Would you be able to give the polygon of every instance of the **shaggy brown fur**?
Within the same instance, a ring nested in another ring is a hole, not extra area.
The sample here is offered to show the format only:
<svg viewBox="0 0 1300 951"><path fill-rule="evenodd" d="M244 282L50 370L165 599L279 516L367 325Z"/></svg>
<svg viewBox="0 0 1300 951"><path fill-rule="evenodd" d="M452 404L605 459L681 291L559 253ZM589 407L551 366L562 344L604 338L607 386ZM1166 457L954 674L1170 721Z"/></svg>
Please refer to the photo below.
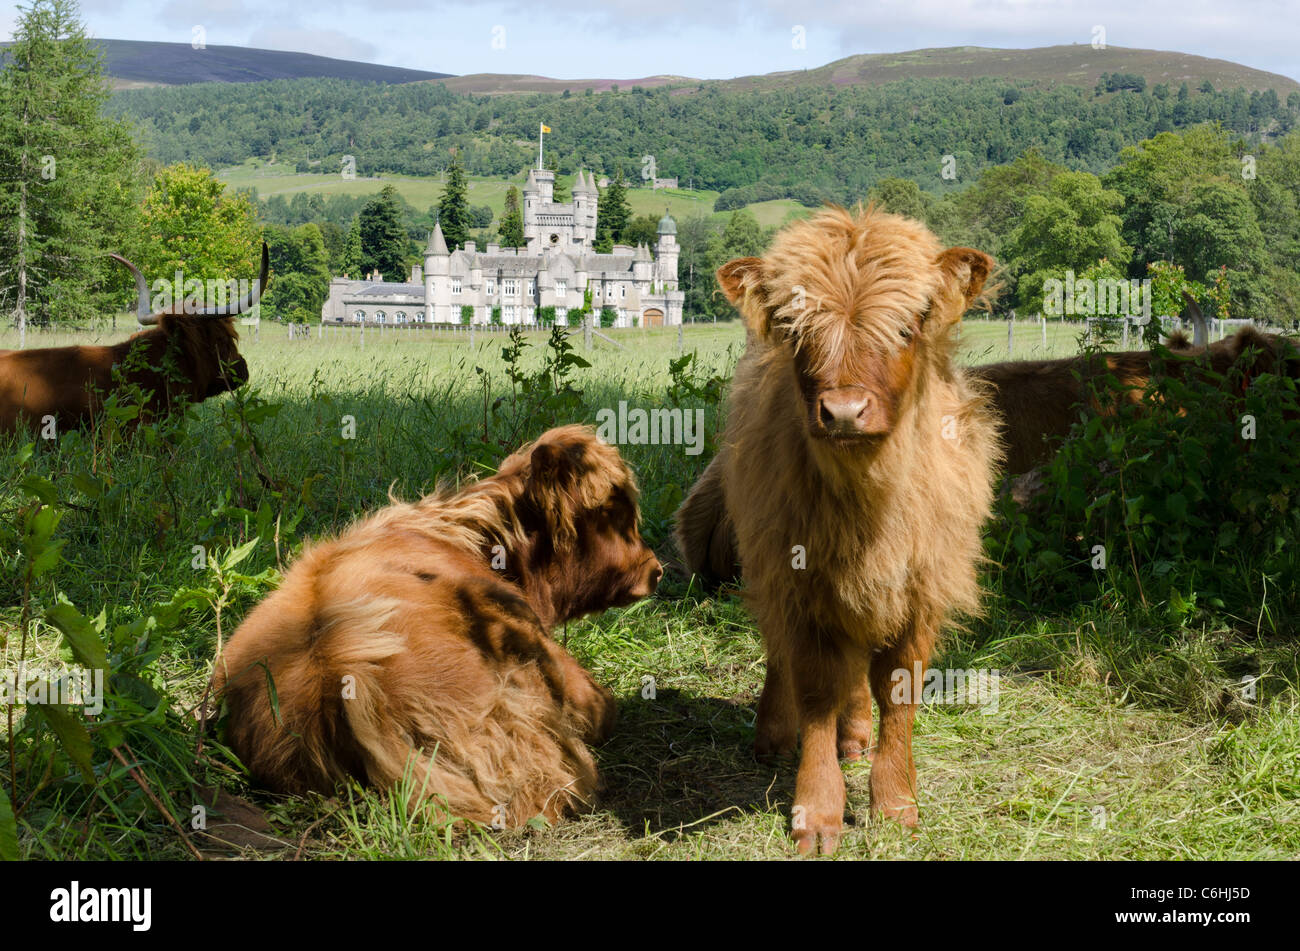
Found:
<svg viewBox="0 0 1300 951"><path fill-rule="evenodd" d="M1125 400L1139 401L1152 373L1153 351L1132 351L1106 354L1104 365L1099 357L1078 356L1053 360L1004 362L974 368L972 373L992 385L1007 448L1006 471L1017 476L1051 460L1059 443L1080 416L1084 402L1092 402L1094 412L1100 409L1091 395L1103 373L1112 373L1122 386ZM1253 374L1273 372L1281 365L1291 377L1300 376L1300 362L1286 357L1296 353L1294 340L1244 327L1233 336L1203 348L1191 346L1181 334L1170 338L1169 347L1175 355L1166 365L1166 372L1180 375L1204 366L1224 376L1234 367L1246 369L1248 354L1255 354L1248 371Z"/></svg>
<svg viewBox="0 0 1300 951"><path fill-rule="evenodd" d="M736 371L726 432L722 484L737 540L749 598L765 643L768 668L758 712L756 753L789 754L803 736L791 827L798 850L832 852L839 842L846 790L836 757L857 758L871 747L873 694L882 713L870 783L872 811L913 825L917 818L910 734L917 704L893 699L897 675L925 665L942 627L957 614L978 611L981 526L990 509L996 456L995 419L981 392L952 361L952 329L979 295L994 264L984 253L966 248L943 249L923 224L873 210L829 208L780 232L765 257L735 260L719 269L719 283L755 335Z"/></svg>
<svg viewBox="0 0 1300 951"><path fill-rule="evenodd" d="M1067 435L1072 423L1078 419L1088 384L1097 374L1089 370L1083 356L1043 361L1012 361L970 368L971 376L989 383L1005 449L1005 472L1019 477L1051 460L1056 444ZM676 515L678 545L688 570L710 585L739 581L741 572L733 527L725 508L722 484L726 450L724 446L695 483ZM1199 359L1208 352L1208 367L1225 376L1232 367L1245 367L1247 354L1255 353L1251 373L1277 372L1280 368L1293 378L1300 374L1295 340L1246 328L1231 337L1204 348L1192 346L1182 334L1173 334L1167 346L1182 359L1171 367L1176 371L1203 365ZM1138 399L1149 377L1153 359L1150 350L1107 354L1106 368L1128 387L1128 399Z"/></svg>
<svg viewBox="0 0 1300 951"><path fill-rule="evenodd" d="M434 494L414 504L393 504L305 552L291 568L279 590L251 612L217 660L212 686L226 698L228 741L260 785L282 792L329 791L348 776L375 786L390 787L410 768L417 788L410 805L441 795L453 816L514 827L539 814L553 820L590 798L597 786L597 768L586 745L608 737L615 717L614 699L547 633L561 622L651 595L662 572L655 556L639 539L636 480L614 447L601 443L586 426L554 428L504 461L498 473L453 494Z"/></svg>
<svg viewBox="0 0 1300 951"><path fill-rule="evenodd" d="M158 326L137 333L121 343L109 346L76 346L0 352L0 433L23 427L39 428L45 416L53 416L60 431L89 422L103 405L105 396L117 386L113 370L120 367L123 380L150 392L143 416L147 418L170 411L184 400L198 402L245 384L248 378L247 364L237 349L238 334L232 318L166 315L160 317Z"/></svg>

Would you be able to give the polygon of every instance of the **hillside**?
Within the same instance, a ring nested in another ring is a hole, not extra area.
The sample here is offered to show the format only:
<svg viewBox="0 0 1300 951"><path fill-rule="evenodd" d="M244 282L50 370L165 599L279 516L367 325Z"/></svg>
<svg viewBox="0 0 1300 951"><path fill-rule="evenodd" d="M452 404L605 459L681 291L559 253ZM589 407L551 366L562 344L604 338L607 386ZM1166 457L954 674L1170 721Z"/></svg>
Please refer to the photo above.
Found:
<svg viewBox="0 0 1300 951"><path fill-rule="evenodd" d="M441 80L456 92L479 94L583 92L588 87L599 93L613 88L710 85L729 91L756 91L803 86L834 86L877 85L912 78L961 79L987 77L1093 87L1103 72L1143 75L1149 85L1211 82L1216 88L1273 89L1283 98L1292 91L1300 91L1300 81L1227 61L1178 52L1115 47L1097 50L1086 44L1024 49L996 49L977 47L957 47L850 56L810 70L776 72L713 82L665 74L637 79L557 79L535 76L488 73L459 76Z"/></svg>
<svg viewBox="0 0 1300 951"><path fill-rule="evenodd" d="M197 50L189 44L110 39L100 39L95 42L103 50L105 69L115 88L180 85L211 82L226 83L243 83L282 79L327 78L386 83L403 83L444 78L450 74L337 59L305 53L230 46L210 46Z"/></svg>

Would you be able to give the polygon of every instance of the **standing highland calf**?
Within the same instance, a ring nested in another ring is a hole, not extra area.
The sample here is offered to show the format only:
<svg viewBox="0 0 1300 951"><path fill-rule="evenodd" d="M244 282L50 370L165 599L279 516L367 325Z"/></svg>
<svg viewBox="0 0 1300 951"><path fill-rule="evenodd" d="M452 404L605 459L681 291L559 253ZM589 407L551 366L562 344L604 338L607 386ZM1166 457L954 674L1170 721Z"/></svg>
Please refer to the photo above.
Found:
<svg viewBox="0 0 1300 951"><path fill-rule="evenodd" d="M0 432L14 431L21 426L41 428L52 419L60 431L89 423L103 406L105 397L121 383L136 384L148 393L142 420L169 412L184 402L199 402L242 385L248 381L248 366L238 351L233 317L254 307L267 283L269 260L267 247L263 244L260 274L249 295L221 306L197 307L178 302L163 310L152 312L147 281L135 266L119 255L111 255L131 270L136 280L138 320L148 328L112 346L74 346L0 352Z"/></svg>
<svg viewBox="0 0 1300 951"><path fill-rule="evenodd" d="M637 483L616 449L598 440L588 427L569 426L551 430L504 461L498 473L453 494L434 494L414 504L393 504L305 552L289 570L280 589L253 610L217 658L212 687L226 700L228 741L259 784L281 792L329 791L346 778L390 788L410 770L409 807L442 796L452 816L513 828L540 814L553 821L592 797L598 774L588 746L609 736L615 716L615 700L548 633L559 623L653 594L662 572L658 561L638 535Z"/></svg>
<svg viewBox="0 0 1300 951"><path fill-rule="evenodd" d="M917 821L916 784L911 750L912 726L922 684L916 681L943 627L956 614L978 611L982 524L990 510L997 457L996 423L983 391L952 363L953 328L978 297L995 263L982 252L966 248L943 249L923 224L874 210L831 208L785 228L764 257L733 260L718 270L719 283L754 335L736 371L725 438L723 484L727 511L734 525L748 593L766 647L767 675L758 710L756 748L758 755L791 753L803 737L791 826L798 851L832 853L839 843L846 791L837 758L857 759L872 747L872 696L880 708L879 736L870 777L872 811L911 826Z"/></svg>

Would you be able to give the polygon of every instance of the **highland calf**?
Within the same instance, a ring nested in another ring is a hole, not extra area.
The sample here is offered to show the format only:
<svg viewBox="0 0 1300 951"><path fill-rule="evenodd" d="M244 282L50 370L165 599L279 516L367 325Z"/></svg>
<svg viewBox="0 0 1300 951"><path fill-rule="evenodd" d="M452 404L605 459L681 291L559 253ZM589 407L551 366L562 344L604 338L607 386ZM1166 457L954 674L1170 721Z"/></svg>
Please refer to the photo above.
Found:
<svg viewBox="0 0 1300 951"><path fill-rule="evenodd" d="M872 811L913 826L918 816L910 737L921 684L907 684L927 662L941 630L954 616L978 611L981 526L990 511L997 455L996 422L983 390L952 362L953 328L979 296L995 263L981 251L942 247L923 224L874 210L829 208L780 232L765 257L733 260L718 270L720 286L741 312L753 336L735 374L724 444L722 484L752 607L765 644L768 670L758 710L756 753L789 754L803 737L791 826L800 853L837 849L845 806L845 788L837 757L858 758L872 747L872 696L880 708L879 735L870 778Z"/></svg>
<svg viewBox="0 0 1300 951"><path fill-rule="evenodd" d="M280 588L252 611L216 659L212 687L225 700L227 740L260 785L283 793L328 792L346 779L389 788L410 774L409 807L432 802L455 817L513 828L540 814L553 821L589 799L597 787L597 768L587 745L608 737L616 713L614 699L548 633L559 623L653 594L662 568L638 535L637 483L616 449L598 440L587 426L555 428L503 461L498 473L453 494L433 494L414 504L393 504L305 552L289 570Z"/></svg>
<svg viewBox="0 0 1300 951"><path fill-rule="evenodd" d="M172 411L184 402L199 402L246 384L249 368L237 348L238 335L232 318L254 307L267 284L269 261L267 246L263 245L260 274L251 292L242 299L223 306L196 308L181 301L161 311L152 312L148 284L138 269L123 257L112 256L132 271L136 281L138 320L146 329L117 344L108 346L79 346L0 351L0 432L14 431L20 427L41 428L52 420L59 431L91 422L119 383L136 384L147 393L143 420Z"/></svg>

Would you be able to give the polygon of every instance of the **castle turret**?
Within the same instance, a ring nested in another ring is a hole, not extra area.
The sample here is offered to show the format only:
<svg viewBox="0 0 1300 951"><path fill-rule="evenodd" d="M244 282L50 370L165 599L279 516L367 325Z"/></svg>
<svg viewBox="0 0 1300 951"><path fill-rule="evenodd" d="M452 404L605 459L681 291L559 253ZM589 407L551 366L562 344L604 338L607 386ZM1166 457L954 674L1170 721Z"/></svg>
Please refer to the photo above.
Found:
<svg viewBox="0 0 1300 951"><path fill-rule="evenodd" d="M676 239L677 230L675 222L666 209L665 214L660 220L657 228L658 238L656 248L656 279L666 290L674 291L678 290L678 259L680 248Z"/></svg>
<svg viewBox="0 0 1300 951"><path fill-rule="evenodd" d="M638 243L633 260L633 278L638 284L652 281L654 265L648 248L642 243Z"/></svg>
<svg viewBox="0 0 1300 951"><path fill-rule="evenodd" d="M429 322L450 322L450 255L440 223L436 221L434 230L430 234L425 252L424 278L425 296L425 319Z"/></svg>
<svg viewBox="0 0 1300 951"><path fill-rule="evenodd" d="M583 171L580 167L572 191L574 214L573 244L580 247L590 247L590 242L586 234L587 206L590 199L590 191L584 176Z"/></svg>

